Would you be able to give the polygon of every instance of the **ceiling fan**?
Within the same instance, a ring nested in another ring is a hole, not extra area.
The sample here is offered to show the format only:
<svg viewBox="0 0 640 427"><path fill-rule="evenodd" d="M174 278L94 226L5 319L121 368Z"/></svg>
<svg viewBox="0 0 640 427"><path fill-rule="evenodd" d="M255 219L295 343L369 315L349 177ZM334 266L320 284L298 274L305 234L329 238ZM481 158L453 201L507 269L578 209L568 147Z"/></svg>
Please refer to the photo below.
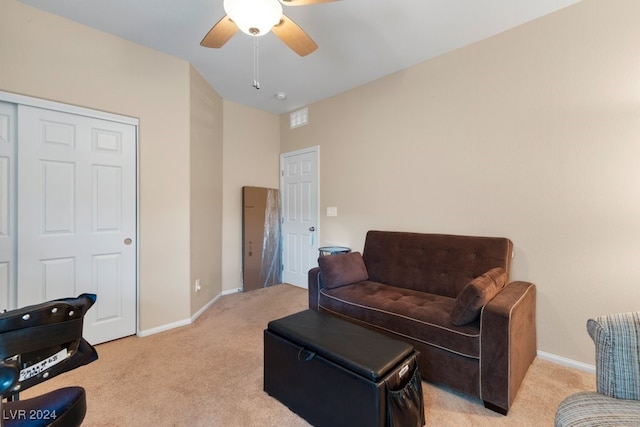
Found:
<svg viewBox="0 0 640 427"><path fill-rule="evenodd" d="M305 31L283 13L282 5L293 6L298 6L338 1L336 0L224 0L223 4L226 15L215 24L202 40L200 44L205 47L216 48L222 47L239 29L250 36L261 36L271 31L290 48L301 56L306 56L317 49L317 45Z"/></svg>

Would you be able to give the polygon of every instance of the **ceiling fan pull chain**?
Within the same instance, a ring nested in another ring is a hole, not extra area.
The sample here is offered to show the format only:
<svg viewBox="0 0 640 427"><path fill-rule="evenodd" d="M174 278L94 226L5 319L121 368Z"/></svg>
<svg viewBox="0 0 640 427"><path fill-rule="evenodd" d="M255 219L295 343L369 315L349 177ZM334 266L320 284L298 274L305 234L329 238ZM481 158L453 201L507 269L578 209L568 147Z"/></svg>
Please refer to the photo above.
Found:
<svg viewBox="0 0 640 427"><path fill-rule="evenodd" d="M254 69L254 76L253 87L257 89L260 89L259 78L258 73L259 75L258 53L258 37L254 36Z"/></svg>

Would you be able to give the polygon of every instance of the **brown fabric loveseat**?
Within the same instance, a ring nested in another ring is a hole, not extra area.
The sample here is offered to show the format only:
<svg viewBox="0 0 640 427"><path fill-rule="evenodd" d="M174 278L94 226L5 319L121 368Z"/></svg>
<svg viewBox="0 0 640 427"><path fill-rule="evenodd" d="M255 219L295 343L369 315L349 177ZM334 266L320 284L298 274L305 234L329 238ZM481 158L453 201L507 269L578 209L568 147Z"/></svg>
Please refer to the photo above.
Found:
<svg viewBox="0 0 640 427"><path fill-rule="evenodd" d="M503 414L509 410L528 368L536 355L536 288L534 284L520 281L508 282L513 243L505 238L462 236L381 231L368 231L362 256L359 252L319 257L319 266L308 272L309 308L335 315L405 340L420 352L419 361L422 379L447 386L483 400L486 407Z"/></svg>

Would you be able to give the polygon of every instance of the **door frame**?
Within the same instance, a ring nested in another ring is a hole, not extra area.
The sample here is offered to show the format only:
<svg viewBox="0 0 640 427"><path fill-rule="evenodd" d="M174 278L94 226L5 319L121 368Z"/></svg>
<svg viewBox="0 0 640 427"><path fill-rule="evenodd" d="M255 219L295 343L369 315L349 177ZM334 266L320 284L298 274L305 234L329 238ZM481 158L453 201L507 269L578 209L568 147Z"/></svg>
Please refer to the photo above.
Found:
<svg viewBox="0 0 640 427"><path fill-rule="evenodd" d="M140 336L140 271L139 267L140 253L140 246L139 242L140 230L140 217L139 194L140 174L139 161L140 157L139 130L139 119L132 117L102 111L59 102L47 100L0 90L0 100L9 103L18 104L67 113L125 124L135 126L135 224L136 238L134 239L135 249L135 291L136 299L135 303L136 335ZM10 291L11 299L10 303L13 309L17 308L17 288ZM12 285L17 286L17 282Z"/></svg>
<svg viewBox="0 0 640 427"><path fill-rule="evenodd" d="M285 159L289 157L293 157L298 155L311 153L316 157L316 174L315 178L316 190L316 228L315 232L316 234L315 241L317 246L319 246L321 231L320 210L320 146L318 145L313 146L280 154L279 168L280 172L280 205L281 219L281 236L285 236L284 229L284 211L286 192L284 192L284 169ZM284 267L284 250L285 242L282 238L281 253Z"/></svg>

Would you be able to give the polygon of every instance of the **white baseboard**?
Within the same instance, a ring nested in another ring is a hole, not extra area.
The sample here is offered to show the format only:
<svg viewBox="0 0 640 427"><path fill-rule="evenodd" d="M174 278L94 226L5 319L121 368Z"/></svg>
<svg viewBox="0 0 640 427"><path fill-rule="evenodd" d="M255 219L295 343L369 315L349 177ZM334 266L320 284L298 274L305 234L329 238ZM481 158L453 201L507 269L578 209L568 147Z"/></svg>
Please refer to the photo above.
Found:
<svg viewBox="0 0 640 427"><path fill-rule="evenodd" d="M581 362L544 352L538 350L537 355L540 359L545 360L562 365L574 368L591 373L595 373L595 366Z"/></svg>
<svg viewBox="0 0 640 427"><path fill-rule="evenodd" d="M137 334L140 337L144 337L176 328L189 325L191 324L222 296L240 291L240 287L236 289L228 290L221 293L217 295L208 302L190 318L164 325L158 327L145 330L139 330Z"/></svg>
<svg viewBox="0 0 640 427"><path fill-rule="evenodd" d="M207 303L191 317L190 322L191 323L192 323L219 299L222 295L223 294L219 294L213 298Z"/></svg>
<svg viewBox="0 0 640 427"><path fill-rule="evenodd" d="M139 330L137 334L140 337L144 337L152 335L179 327L186 326L192 323L190 319L185 319L179 321L164 325L158 327L145 330Z"/></svg>
<svg viewBox="0 0 640 427"><path fill-rule="evenodd" d="M221 296L222 294L222 296L231 294L235 293L242 292L242 288L238 287L239 288L235 288L227 290L222 291Z"/></svg>

